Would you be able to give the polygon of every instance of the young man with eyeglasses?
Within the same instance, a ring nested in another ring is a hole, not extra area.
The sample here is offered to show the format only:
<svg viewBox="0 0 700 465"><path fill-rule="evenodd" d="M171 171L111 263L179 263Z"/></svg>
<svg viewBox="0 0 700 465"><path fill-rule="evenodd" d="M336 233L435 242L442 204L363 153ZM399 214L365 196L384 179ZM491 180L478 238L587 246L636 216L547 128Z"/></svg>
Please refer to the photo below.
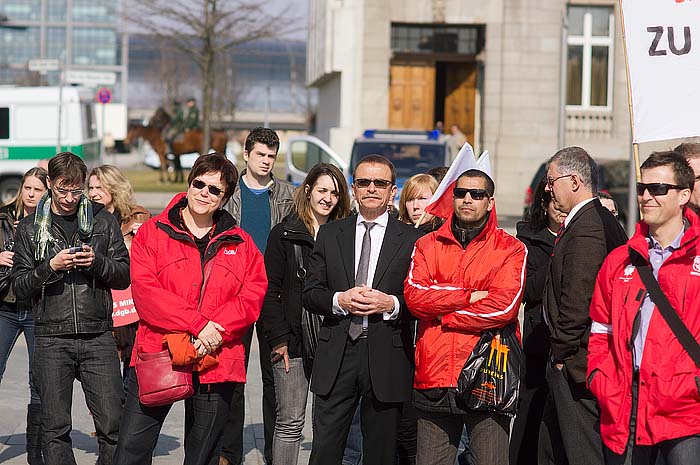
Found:
<svg viewBox="0 0 700 465"><path fill-rule="evenodd" d="M556 239L543 296L543 314L551 332L551 360L546 369L546 379L549 390L540 432L539 464L603 464L603 450L597 425L598 413L596 402L585 383L587 351L590 328L589 307L597 274L605 258L613 249L626 242L625 232L610 211L604 207L596 196L598 181L597 165L587 152L579 147L569 147L561 150L551 157L547 166L547 184L545 191L550 192L555 208L567 214Z"/></svg>
<svg viewBox="0 0 700 465"><path fill-rule="evenodd" d="M414 243L422 234L419 230L400 222L389 215L386 207L396 194L394 165L381 155L370 155L359 161L354 171L352 190L360 212L345 219L328 223L321 227L308 266L309 271L302 296L304 306L308 311L324 316L314 361L311 390L316 395L313 419L314 431L310 465L340 465L354 413L359 402L364 465L394 464L397 432L402 405L411 398L413 347L408 312L403 296L403 281L406 276Z"/></svg>
<svg viewBox="0 0 700 465"><path fill-rule="evenodd" d="M16 298L32 302L35 324L34 381L42 402L43 456L45 465L75 464L70 434L73 384L75 379L80 379L87 403L93 416L99 448L98 465L111 464L117 443L123 394L119 357L112 333L112 304L111 289L126 289L130 283L128 254L117 220L100 204L89 200L84 194L87 169L83 161L72 153L63 151L48 161L48 189L40 201L34 214L21 220L16 230L14 263L12 277Z"/></svg>
<svg viewBox="0 0 700 465"><path fill-rule="evenodd" d="M275 131L269 128L258 127L253 129L246 138L243 155L246 165L240 176L240 180L225 207L245 231L250 234L257 246L264 255L270 230L292 211L294 186L290 183L275 177L273 171L281 141ZM283 350L279 348L270 348L260 324L255 324L255 330L257 335L263 386L263 400L264 460L267 465L272 464L272 444L276 415L276 404L273 372L271 360L273 350ZM243 460L243 433L245 413L244 385L237 387L232 400L229 420L224 432L221 448L221 465L240 465ZM253 326L244 337L247 367L253 332Z"/></svg>
<svg viewBox="0 0 700 465"><path fill-rule="evenodd" d="M508 460L510 417L496 413L469 410L457 401L456 387L459 374L477 343L483 330L503 327L516 322L525 281L526 249L523 243L498 227L495 211L494 182L485 172L473 169L460 174L453 191L453 215L440 228L417 241L408 275L404 285L404 293L409 310L419 319L413 399L418 415L417 438L417 463L424 465L454 465L463 427L467 429L470 454L474 464L506 464Z"/></svg>
<svg viewBox="0 0 700 465"><path fill-rule="evenodd" d="M640 266L650 271L672 308L693 337L700 333L700 313L697 308L700 295L700 258L697 250L700 237L700 219L686 208L692 196L695 175L684 157L675 151L653 153L641 166L641 182L637 183L637 197L643 218L637 225L636 232L626 245L614 250L605 261L598 276L590 310L592 325L589 346L587 381L600 406L600 427L607 465L630 463L637 465L654 465L659 454L666 465L687 465L700 464L700 388L698 377L700 371L661 313L659 299L654 299L641 277Z"/></svg>

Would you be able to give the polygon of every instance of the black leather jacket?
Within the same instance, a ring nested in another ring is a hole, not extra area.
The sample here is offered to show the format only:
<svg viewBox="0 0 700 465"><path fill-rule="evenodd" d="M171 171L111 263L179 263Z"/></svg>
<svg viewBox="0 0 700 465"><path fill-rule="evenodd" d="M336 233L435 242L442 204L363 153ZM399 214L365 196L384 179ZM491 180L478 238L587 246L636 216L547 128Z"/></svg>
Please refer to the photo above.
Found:
<svg viewBox="0 0 700 465"><path fill-rule="evenodd" d="M51 232L56 240L47 253L47 258L41 262L35 262L34 225L34 215L24 218L18 226L15 235L15 251L12 278L15 293L19 299L32 300L36 336L45 336L101 333L112 329L111 315L113 307L110 289L125 289L130 285L129 256L116 218L100 204L93 202L93 235L87 243L94 249L95 258L91 267L82 269L54 272L49 265L50 259L63 249L76 244L76 237L67 238L59 227L53 224Z"/></svg>

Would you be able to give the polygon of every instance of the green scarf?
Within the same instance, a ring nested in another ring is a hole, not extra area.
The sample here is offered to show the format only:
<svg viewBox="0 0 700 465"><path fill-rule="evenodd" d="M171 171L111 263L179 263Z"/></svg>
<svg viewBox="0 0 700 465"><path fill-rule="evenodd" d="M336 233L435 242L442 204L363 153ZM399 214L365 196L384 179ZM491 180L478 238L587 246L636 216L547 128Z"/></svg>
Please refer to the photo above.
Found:
<svg viewBox="0 0 700 465"><path fill-rule="evenodd" d="M49 189L43 195L36 208L34 224L35 228L35 260L39 262L43 261L46 257L49 246L57 242L51 233L51 190ZM79 202L77 215L78 223L78 236L81 242L86 242L91 238L93 229L93 215L91 202L85 195L81 195Z"/></svg>

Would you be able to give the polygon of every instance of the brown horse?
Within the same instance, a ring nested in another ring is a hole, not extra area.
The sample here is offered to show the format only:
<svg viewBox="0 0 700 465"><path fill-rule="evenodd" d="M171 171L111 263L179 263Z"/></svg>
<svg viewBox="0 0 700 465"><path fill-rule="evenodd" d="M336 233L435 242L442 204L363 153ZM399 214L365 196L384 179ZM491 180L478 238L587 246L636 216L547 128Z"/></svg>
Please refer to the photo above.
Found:
<svg viewBox="0 0 700 465"><path fill-rule="evenodd" d="M168 152L168 146L166 142L163 138L162 129L157 127L138 125L130 125L126 140L127 144L136 139L142 138L148 141L158 155L161 163L161 182L168 180L167 170L168 164L167 154ZM184 182L184 176L180 161L180 155L190 153L200 152L202 145L203 131L199 128L186 131L175 139L171 145L171 152L175 157L174 164L175 178L174 182ZM210 148L220 153L225 153L226 147L228 140L227 135L225 131L212 131L210 141Z"/></svg>
<svg viewBox="0 0 700 465"><path fill-rule="evenodd" d="M124 143L131 144L134 140L145 139L151 146L158 155L160 160L160 182L163 183L169 180L167 171L168 167L167 150L167 145L162 136L162 129L151 126L145 126L141 124L130 124ZM179 166L179 163L174 164ZM177 181L177 172L176 179Z"/></svg>

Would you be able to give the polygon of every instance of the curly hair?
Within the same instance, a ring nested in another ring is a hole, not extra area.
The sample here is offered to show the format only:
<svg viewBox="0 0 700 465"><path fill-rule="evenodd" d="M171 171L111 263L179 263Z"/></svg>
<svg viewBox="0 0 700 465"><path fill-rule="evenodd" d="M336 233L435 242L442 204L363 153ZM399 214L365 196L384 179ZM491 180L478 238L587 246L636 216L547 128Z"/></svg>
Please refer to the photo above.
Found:
<svg viewBox="0 0 700 465"><path fill-rule="evenodd" d="M253 149L255 143L260 143L277 152L279 150L280 142L279 138L276 132L269 128L261 127L257 127L252 129L246 138L244 147L246 152L250 153Z"/></svg>
<svg viewBox="0 0 700 465"><path fill-rule="evenodd" d="M88 177L88 181L93 175L98 179L103 189L111 195L114 208L118 213L121 218L128 218L135 203L133 199L134 192L130 182L117 167L110 165L102 165L91 170Z"/></svg>

